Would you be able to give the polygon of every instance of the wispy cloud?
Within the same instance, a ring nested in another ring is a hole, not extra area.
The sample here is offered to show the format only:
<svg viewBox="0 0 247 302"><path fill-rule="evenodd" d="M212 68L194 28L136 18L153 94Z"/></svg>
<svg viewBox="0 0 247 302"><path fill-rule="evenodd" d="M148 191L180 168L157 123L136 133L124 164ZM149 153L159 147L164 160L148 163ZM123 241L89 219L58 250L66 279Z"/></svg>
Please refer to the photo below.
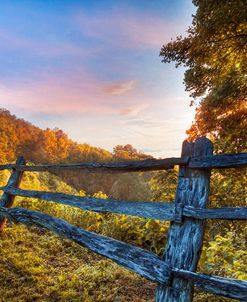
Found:
<svg viewBox="0 0 247 302"><path fill-rule="evenodd" d="M82 12L77 15L76 19L83 35L96 39L106 44L110 47L116 47L136 49L137 48L149 48L158 49L165 43L170 40L171 36L177 35L182 28L182 23L180 28L172 22L153 15L149 15L147 12L134 12L126 10L125 11L115 10L89 17Z"/></svg>
<svg viewBox="0 0 247 302"><path fill-rule="evenodd" d="M46 35L42 32L37 31L37 35L31 37L27 35L18 33L14 29L0 30L0 41L2 49L13 50L24 50L34 54L54 57L59 55L88 56L102 52L102 49L107 48L141 49L146 48L158 49L173 36L179 33L178 25L171 22L145 12L139 11L134 12L127 9L124 10L104 11L95 15L88 15L82 12L78 13L74 16L68 18L68 24L78 32L77 39L69 39L67 35L56 35L55 33Z"/></svg>
<svg viewBox="0 0 247 302"><path fill-rule="evenodd" d="M134 100L130 103L132 103L132 105L127 107L122 107L119 112L120 115L128 117L133 117L137 116L142 112L147 109L151 105L149 101L147 100L144 101L144 100L138 102L134 102Z"/></svg>
<svg viewBox="0 0 247 302"><path fill-rule="evenodd" d="M103 88L103 92L107 95L121 95L126 93L134 89L136 86L137 81L133 80L127 80L129 81L124 81L118 82L108 85L104 87Z"/></svg>
<svg viewBox="0 0 247 302"><path fill-rule="evenodd" d="M19 109L27 112L53 114L76 113L94 112L119 115L130 115L136 114L148 106L147 101L139 98L133 93L125 97L125 93L132 91L135 85L135 81L125 81L107 86L105 86L105 81L101 81L91 74L84 72L71 73L67 71L62 75L56 74L43 76L39 79L24 81L15 85L7 83L0 85L0 103L2 107Z"/></svg>
<svg viewBox="0 0 247 302"><path fill-rule="evenodd" d="M178 17L160 13L161 6L163 11L172 6L176 9L175 1L162 1L158 7L149 1L142 1L138 4L129 0L117 4L113 1L95 5L88 1L75 1L79 3L62 6L67 1L54 1L52 5L43 0L41 5L23 3L15 7L9 3L0 21L0 55L1 59L0 74L0 105L42 127L60 127L69 133L74 139L111 149L114 145L131 143L137 148L156 155L165 154L175 156L174 152L167 154L177 146L179 150L191 117L179 118L187 112L183 106L185 97L173 99L172 95L183 95L182 79L179 87L179 74L175 69L172 75L167 64L160 67L158 53L161 46L175 36L184 31L184 25L188 18L183 18L185 10ZM189 2L184 0L184 7ZM60 14L54 14L55 9ZM149 9L150 4L154 9Z"/></svg>
<svg viewBox="0 0 247 302"><path fill-rule="evenodd" d="M129 126L139 126L143 128L148 128L152 127L152 128L156 127L160 127L166 122L164 121L158 121L149 117L143 116L139 117L138 117L131 119L127 119L124 123Z"/></svg>

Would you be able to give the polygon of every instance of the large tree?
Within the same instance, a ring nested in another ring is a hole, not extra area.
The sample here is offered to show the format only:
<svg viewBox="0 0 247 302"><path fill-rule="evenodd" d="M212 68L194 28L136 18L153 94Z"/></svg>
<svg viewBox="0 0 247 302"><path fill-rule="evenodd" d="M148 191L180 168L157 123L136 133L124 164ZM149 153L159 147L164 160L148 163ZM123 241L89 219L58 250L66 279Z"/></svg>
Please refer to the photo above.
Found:
<svg viewBox="0 0 247 302"><path fill-rule="evenodd" d="M190 92L192 99L191 103L196 105L196 113L194 121L191 127L187 132L190 138L193 139L202 135L207 135L215 141L216 152L237 152L246 150L247 146L247 108L246 101L247 83L247 0L193 0L193 4L197 7L196 13L193 17L192 25L188 28L186 37L181 36L162 47L160 54L163 58L163 63L176 62L176 67L185 65L186 69L184 80L186 90Z"/></svg>

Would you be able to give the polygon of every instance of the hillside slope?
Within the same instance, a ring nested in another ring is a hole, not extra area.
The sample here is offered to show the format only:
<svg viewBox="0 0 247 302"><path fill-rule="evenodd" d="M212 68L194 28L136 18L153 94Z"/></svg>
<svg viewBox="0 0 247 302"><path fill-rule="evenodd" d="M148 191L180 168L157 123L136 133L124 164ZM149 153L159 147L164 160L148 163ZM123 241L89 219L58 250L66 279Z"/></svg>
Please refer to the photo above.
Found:
<svg viewBox="0 0 247 302"><path fill-rule="evenodd" d="M90 146L88 143L80 144L72 140L60 129L56 128L52 130L48 128L43 130L22 119L18 118L5 109L0 109L0 163L13 163L19 155L24 156L27 161L36 164L69 163L88 162L105 162L144 159L152 157L139 152L129 144L125 146L118 145L114 149L112 153L101 148ZM90 194L101 191L114 198L125 199L144 199L149 197L145 184L150 178L146 172L145 178L142 174L137 173L133 174L129 178L119 175L104 174L104 178L100 173L87 173L75 171L59 172L59 177L64 181L77 190L83 190ZM130 187L133 180L140 188L143 195L135 194L136 190L129 193L124 189L121 190L121 183L126 182ZM115 182L120 184L117 189L115 184L113 191L112 187ZM118 192L115 198L113 192Z"/></svg>

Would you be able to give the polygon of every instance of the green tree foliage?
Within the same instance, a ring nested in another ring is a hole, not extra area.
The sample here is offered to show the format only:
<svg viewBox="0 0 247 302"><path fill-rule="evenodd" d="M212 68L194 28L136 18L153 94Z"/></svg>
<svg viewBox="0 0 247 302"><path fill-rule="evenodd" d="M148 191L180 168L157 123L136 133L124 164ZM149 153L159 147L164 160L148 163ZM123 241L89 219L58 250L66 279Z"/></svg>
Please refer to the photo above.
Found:
<svg viewBox="0 0 247 302"><path fill-rule="evenodd" d="M155 176L152 178L149 184L151 189L152 196L152 200L155 201L166 201L164 202L174 201L175 197L177 183L178 175L177 168L176 168L164 171L156 172Z"/></svg>
<svg viewBox="0 0 247 302"><path fill-rule="evenodd" d="M245 0L236 0L234 1L222 0L217 1L213 0L194 0L193 2L197 9L196 13L193 17L192 24L187 31L188 35L184 37L180 36L175 40L162 47L160 54L163 58L164 63L175 61L177 66L184 66L187 68L184 78L184 82L186 86L186 90L190 92L193 99L192 103L196 102L197 108L194 123L188 131L189 137L193 139L199 136L209 134L214 139L217 152L227 151L234 152L240 152L246 150L247 144L247 118L246 95L247 87L246 83L247 69L247 6Z"/></svg>

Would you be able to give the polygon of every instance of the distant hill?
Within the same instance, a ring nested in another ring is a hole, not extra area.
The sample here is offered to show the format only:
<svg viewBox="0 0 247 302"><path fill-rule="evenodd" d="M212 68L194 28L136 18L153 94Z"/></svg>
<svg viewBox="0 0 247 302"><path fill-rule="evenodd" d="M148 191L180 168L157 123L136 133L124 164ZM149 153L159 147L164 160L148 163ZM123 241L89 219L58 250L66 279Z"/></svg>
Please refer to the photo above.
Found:
<svg viewBox="0 0 247 302"><path fill-rule="evenodd" d="M152 158L152 157L137 151L134 147L129 144L124 146L118 145L114 148L112 153L101 148L95 147L85 143L80 144L70 139L66 133L62 130L57 128L53 129L48 128L44 130L37 127L27 121L18 118L5 109L0 109L0 163L13 163L19 155L23 155L27 161L36 164L90 162L106 162L132 160ZM83 190L90 194L101 191L108 195L112 192L117 192L117 198L134 199L143 197L136 194L137 190L128 191L119 189L116 183L121 185L121 179L131 187L132 180L136 185L143 187L145 181L136 174L129 177L125 177L105 174L103 178L99 173L92 173L88 174L79 172L63 172L58 175L64 181L77 190ZM143 198L147 196L144 189Z"/></svg>
<svg viewBox="0 0 247 302"><path fill-rule="evenodd" d="M77 161L108 161L112 159L113 155L109 152L103 149L94 147L87 144L79 144L71 140L62 130L57 128L53 129L46 128L48 129L43 130L22 119L20 119L13 115L8 111L4 109L0 109L0 142L1 162L13 162L18 155L23 155L27 160L37 164L42 163L76 162Z"/></svg>

